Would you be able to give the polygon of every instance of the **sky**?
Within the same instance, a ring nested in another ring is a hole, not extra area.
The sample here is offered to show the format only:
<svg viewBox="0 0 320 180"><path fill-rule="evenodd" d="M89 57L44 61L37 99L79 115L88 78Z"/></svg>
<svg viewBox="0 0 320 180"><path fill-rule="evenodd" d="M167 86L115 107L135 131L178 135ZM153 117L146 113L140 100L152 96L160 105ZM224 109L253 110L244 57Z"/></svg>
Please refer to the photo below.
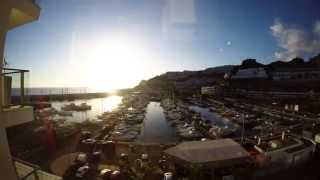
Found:
<svg viewBox="0 0 320 180"><path fill-rule="evenodd" d="M239 64L243 59L254 58L263 63L269 63L276 60L287 61L296 56L307 58L320 53L320 14L317 9L320 5L320 0L184 0L41 0L40 5L42 9L39 20L12 30L7 34L5 55L10 67L29 69L29 87L89 87L106 90L131 87L135 86L142 80L170 71L199 70L211 67L229 64Z"/></svg>

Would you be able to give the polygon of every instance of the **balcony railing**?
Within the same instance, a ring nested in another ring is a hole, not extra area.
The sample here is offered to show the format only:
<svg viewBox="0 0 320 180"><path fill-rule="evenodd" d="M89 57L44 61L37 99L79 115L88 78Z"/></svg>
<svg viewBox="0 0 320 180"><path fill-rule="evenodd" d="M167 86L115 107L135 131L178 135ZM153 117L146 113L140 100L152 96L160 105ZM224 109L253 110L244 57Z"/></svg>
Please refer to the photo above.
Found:
<svg viewBox="0 0 320 180"><path fill-rule="evenodd" d="M25 87L28 72L28 70L15 69L7 68L2 71L1 76L1 104L2 110L1 108L2 114L1 113L2 122L5 127L10 127L15 126L33 121L34 119L33 106L28 106L28 102L26 97L27 91Z"/></svg>
<svg viewBox="0 0 320 180"><path fill-rule="evenodd" d="M58 176L42 171L39 166L23 161L16 158L13 158L13 161L17 175L19 180L62 180L62 178Z"/></svg>
<svg viewBox="0 0 320 180"><path fill-rule="evenodd" d="M4 79L4 89L5 95L3 104L4 106L8 106L12 105L12 103L16 105L18 104L23 106L25 103L25 99L26 91L25 84L26 86L25 75L30 71L28 70L17 69L9 68L4 68L2 75ZM11 102L11 98L13 101L14 102ZM12 98L13 96L15 98L13 99Z"/></svg>

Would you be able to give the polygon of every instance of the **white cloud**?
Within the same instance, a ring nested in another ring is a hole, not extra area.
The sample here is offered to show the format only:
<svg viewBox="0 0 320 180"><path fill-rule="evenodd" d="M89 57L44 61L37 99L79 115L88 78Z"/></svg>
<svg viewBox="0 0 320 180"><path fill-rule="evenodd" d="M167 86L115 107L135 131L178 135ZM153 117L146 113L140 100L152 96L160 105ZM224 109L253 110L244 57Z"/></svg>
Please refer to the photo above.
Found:
<svg viewBox="0 0 320 180"><path fill-rule="evenodd" d="M316 21L318 22L315 22L314 27L314 33L316 33L320 35L320 21Z"/></svg>
<svg viewBox="0 0 320 180"><path fill-rule="evenodd" d="M233 43L231 41L227 41L227 45L229 46Z"/></svg>
<svg viewBox="0 0 320 180"><path fill-rule="evenodd" d="M320 36L316 36L316 34L320 33L320 21L316 22L313 30L313 34L309 35L304 31L295 27L288 27L283 24L278 18L271 27L270 25L270 30L272 31L272 35L277 39L278 45L280 47L285 50L281 52L275 52L274 56L275 56L276 59L288 60L292 60L291 59L299 56L303 56L307 53L310 53L315 54L320 52Z"/></svg>
<svg viewBox="0 0 320 180"><path fill-rule="evenodd" d="M222 53L224 50L223 48L219 48L218 51Z"/></svg>
<svg viewBox="0 0 320 180"><path fill-rule="evenodd" d="M284 57L283 58L283 53L279 52L275 52L274 55L275 58L278 59L283 59Z"/></svg>

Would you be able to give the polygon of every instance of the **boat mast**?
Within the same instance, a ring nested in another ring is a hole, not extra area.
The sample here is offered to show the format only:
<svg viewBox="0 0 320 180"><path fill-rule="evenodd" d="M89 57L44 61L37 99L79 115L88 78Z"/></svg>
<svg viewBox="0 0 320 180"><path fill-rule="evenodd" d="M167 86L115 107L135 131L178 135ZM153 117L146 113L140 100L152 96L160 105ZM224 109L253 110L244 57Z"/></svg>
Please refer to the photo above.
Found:
<svg viewBox="0 0 320 180"><path fill-rule="evenodd" d="M241 138L241 143L245 142L244 141L245 127L244 129L245 125L245 121L244 114L243 112L241 117L242 119L242 125Z"/></svg>

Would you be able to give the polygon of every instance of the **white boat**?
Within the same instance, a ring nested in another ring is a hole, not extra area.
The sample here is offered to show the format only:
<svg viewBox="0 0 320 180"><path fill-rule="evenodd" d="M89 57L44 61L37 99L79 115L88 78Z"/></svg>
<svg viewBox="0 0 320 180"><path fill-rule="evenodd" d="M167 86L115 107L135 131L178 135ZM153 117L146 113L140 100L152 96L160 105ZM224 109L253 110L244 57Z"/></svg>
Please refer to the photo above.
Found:
<svg viewBox="0 0 320 180"><path fill-rule="evenodd" d="M91 106L86 104L87 103L82 103L79 105L74 104L76 103L70 103L72 104L68 104L62 107L61 109L65 111L86 111L91 110Z"/></svg>
<svg viewBox="0 0 320 180"><path fill-rule="evenodd" d="M60 116L73 116L73 113L70 111L66 111L60 110L62 111L58 111L57 114Z"/></svg>
<svg viewBox="0 0 320 180"><path fill-rule="evenodd" d="M91 110L91 106L86 104L87 103L81 103L79 107L78 105L76 111L84 111Z"/></svg>
<svg viewBox="0 0 320 180"><path fill-rule="evenodd" d="M76 107L75 103L70 103L72 104L68 104L61 107L62 110L67 111L74 111Z"/></svg>

